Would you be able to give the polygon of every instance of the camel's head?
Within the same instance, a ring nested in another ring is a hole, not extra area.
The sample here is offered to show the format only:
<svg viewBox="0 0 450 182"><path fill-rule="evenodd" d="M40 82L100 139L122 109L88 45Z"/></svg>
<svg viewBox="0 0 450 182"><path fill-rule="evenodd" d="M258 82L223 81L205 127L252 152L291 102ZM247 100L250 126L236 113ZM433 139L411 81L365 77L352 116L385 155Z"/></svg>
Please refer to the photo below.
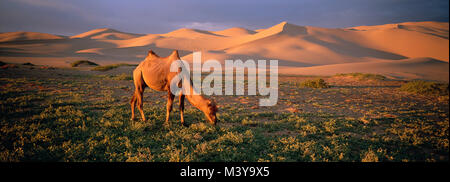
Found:
<svg viewBox="0 0 450 182"><path fill-rule="evenodd" d="M217 114L218 109L215 102L211 100L210 100L208 101L207 102L207 107L205 111L204 112L207 118L210 123L210 124L215 125L217 121L216 112Z"/></svg>

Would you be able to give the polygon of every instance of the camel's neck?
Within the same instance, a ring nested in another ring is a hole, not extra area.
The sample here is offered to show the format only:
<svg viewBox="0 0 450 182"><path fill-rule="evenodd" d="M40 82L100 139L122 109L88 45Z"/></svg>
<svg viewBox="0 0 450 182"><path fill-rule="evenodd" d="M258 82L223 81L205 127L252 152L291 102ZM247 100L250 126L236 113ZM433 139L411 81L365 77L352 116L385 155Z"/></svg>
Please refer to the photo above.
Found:
<svg viewBox="0 0 450 182"><path fill-rule="evenodd" d="M181 80L182 84L182 91L185 96L190 103L197 108L204 112L208 110L208 105L211 104L211 100L208 99L203 96L198 92L196 90L198 89L194 88L194 86L192 80L187 76L189 75L181 74L180 72L180 76L184 78Z"/></svg>
<svg viewBox="0 0 450 182"><path fill-rule="evenodd" d="M195 89L194 91L192 84L189 84L189 93L187 94L185 94L187 99L188 99L190 103L196 107L201 110L205 107L206 107L208 102L210 102L210 100L201 95L197 93L195 93Z"/></svg>

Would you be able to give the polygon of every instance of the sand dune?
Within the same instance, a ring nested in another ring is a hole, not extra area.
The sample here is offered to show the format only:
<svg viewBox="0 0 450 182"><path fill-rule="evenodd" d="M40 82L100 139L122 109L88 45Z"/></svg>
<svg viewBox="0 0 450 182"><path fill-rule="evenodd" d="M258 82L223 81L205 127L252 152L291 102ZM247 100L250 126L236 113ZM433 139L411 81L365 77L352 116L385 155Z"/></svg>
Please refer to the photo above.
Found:
<svg viewBox="0 0 450 182"><path fill-rule="evenodd" d="M113 29L106 28L102 28L100 29L96 29L80 34L73 36L69 37L72 38L81 38L100 39L104 39L121 40L135 38L143 35L138 34L126 33L118 31Z"/></svg>
<svg viewBox="0 0 450 182"><path fill-rule="evenodd" d="M236 27L232 28L226 29L224 30L212 32L215 34L220 35L231 37L233 37L244 36L254 34L257 32L255 31L254 31L242 28Z"/></svg>
<svg viewBox="0 0 450 182"><path fill-rule="evenodd" d="M360 38L359 40L355 40L355 42L365 46L380 50L397 54L411 58L418 57L430 57L449 62L449 54L448 23L426 22L421 22L417 23L407 22L409 23L391 24L379 26L363 27L355 27L353 28Z"/></svg>
<svg viewBox="0 0 450 182"><path fill-rule="evenodd" d="M144 58L148 50L152 49L162 56L168 55L174 49L179 50L183 60L192 61L192 51L202 51L202 60L214 59L223 63L226 59L256 60L261 59L279 59L280 73L295 74L313 74L326 75L344 72L367 72L378 73L400 78L421 78L448 81L449 43L449 24L438 22L410 22L371 26L363 26L335 29L296 25L284 22L265 29L251 30L236 27L218 31L211 31L183 28L163 34L137 34L123 32L108 28L96 29L70 37L32 32L18 32L0 33L0 57L2 61L20 62L21 58L31 62L36 61L43 64L43 58L49 58L48 65L68 65L67 60L82 58L100 62L128 62L137 63ZM64 62L56 64L57 60Z"/></svg>
<svg viewBox="0 0 450 182"><path fill-rule="evenodd" d="M78 53L89 53L101 55L103 55L105 54L101 51L105 48L92 48L90 49L85 49L77 51L75 52Z"/></svg>
<svg viewBox="0 0 450 182"><path fill-rule="evenodd" d="M195 29L183 28L164 34L163 35L170 37L176 37L189 38L193 37L194 38L203 38L213 36L221 36L208 31Z"/></svg>
<svg viewBox="0 0 450 182"><path fill-rule="evenodd" d="M117 44L118 47L133 47L148 46L155 43L156 41L157 40L163 38L163 37L159 35L149 34L147 35L135 38L119 41L109 41L116 44Z"/></svg>
<svg viewBox="0 0 450 182"><path fill-rule="evenodd" d="M0 33L0 42L11 42L18 41L37 40L43 40L62 39L66 37L62 36L61 36L43 33L33 32L8 32L6 33Z"/></svg>
<svg viewBox="0 0 450 182"><path fill-rule="evenodd" d="M340 73L352 73L356 72L381 74L396 79L422 79L449 82L449 63L431 58L410 58L412 59L396 60L382 60L358 63L352 63L338 64L319 66L299 68L285 67L280 67L280 72L287 74L298 74L300 73L304 75L332 75Z"/></svg>

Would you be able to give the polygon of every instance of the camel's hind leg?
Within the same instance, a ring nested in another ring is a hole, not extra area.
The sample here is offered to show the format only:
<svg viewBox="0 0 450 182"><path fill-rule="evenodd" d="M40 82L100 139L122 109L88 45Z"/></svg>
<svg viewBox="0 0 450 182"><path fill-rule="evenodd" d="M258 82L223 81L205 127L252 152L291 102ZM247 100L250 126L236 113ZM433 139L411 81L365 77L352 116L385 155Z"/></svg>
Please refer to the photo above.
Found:
<svg viewBox="0 0 450 182"><path fill-rule="evenodd" d="M131 120L134 120L135 118L135 114L134 114L136 103L137 102L139 113L140 111L141 116L143 121L147 121L146 120L143 110L143 93L145 89L146 85L139 70L135 70L133 73L134 84L135 86L135 91L130 103L132 112Z"/></svg>
<svg viewBox="0 0 450 182"><path fill-rule="evenodd" d="M135 111L136 103L139 111L141 115L143 121L147 121L146 120L143 110L143 88L142 91L137 91L141 89L137 89L134 94L130 102L131 106L132 116L131 115L131 120L134 120L135 118Z"/></svg>

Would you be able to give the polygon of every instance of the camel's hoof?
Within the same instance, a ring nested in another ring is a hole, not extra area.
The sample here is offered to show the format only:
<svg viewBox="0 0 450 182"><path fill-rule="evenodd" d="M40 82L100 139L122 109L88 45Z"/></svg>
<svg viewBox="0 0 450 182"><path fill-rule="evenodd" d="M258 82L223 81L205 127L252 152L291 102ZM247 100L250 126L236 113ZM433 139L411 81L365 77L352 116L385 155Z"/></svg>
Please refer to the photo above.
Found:
<svg viewBox="0 0 450 182"><path fill-rule="evenodd" d="M170 124L168 123L164 123L163 126L165 128L170 128Z"/></svg>
<svg viewBox="0 0 450 182"><path fill-rule="evenodd" d="M130 121L135 121L135 118L130 118Z"/></svg>

